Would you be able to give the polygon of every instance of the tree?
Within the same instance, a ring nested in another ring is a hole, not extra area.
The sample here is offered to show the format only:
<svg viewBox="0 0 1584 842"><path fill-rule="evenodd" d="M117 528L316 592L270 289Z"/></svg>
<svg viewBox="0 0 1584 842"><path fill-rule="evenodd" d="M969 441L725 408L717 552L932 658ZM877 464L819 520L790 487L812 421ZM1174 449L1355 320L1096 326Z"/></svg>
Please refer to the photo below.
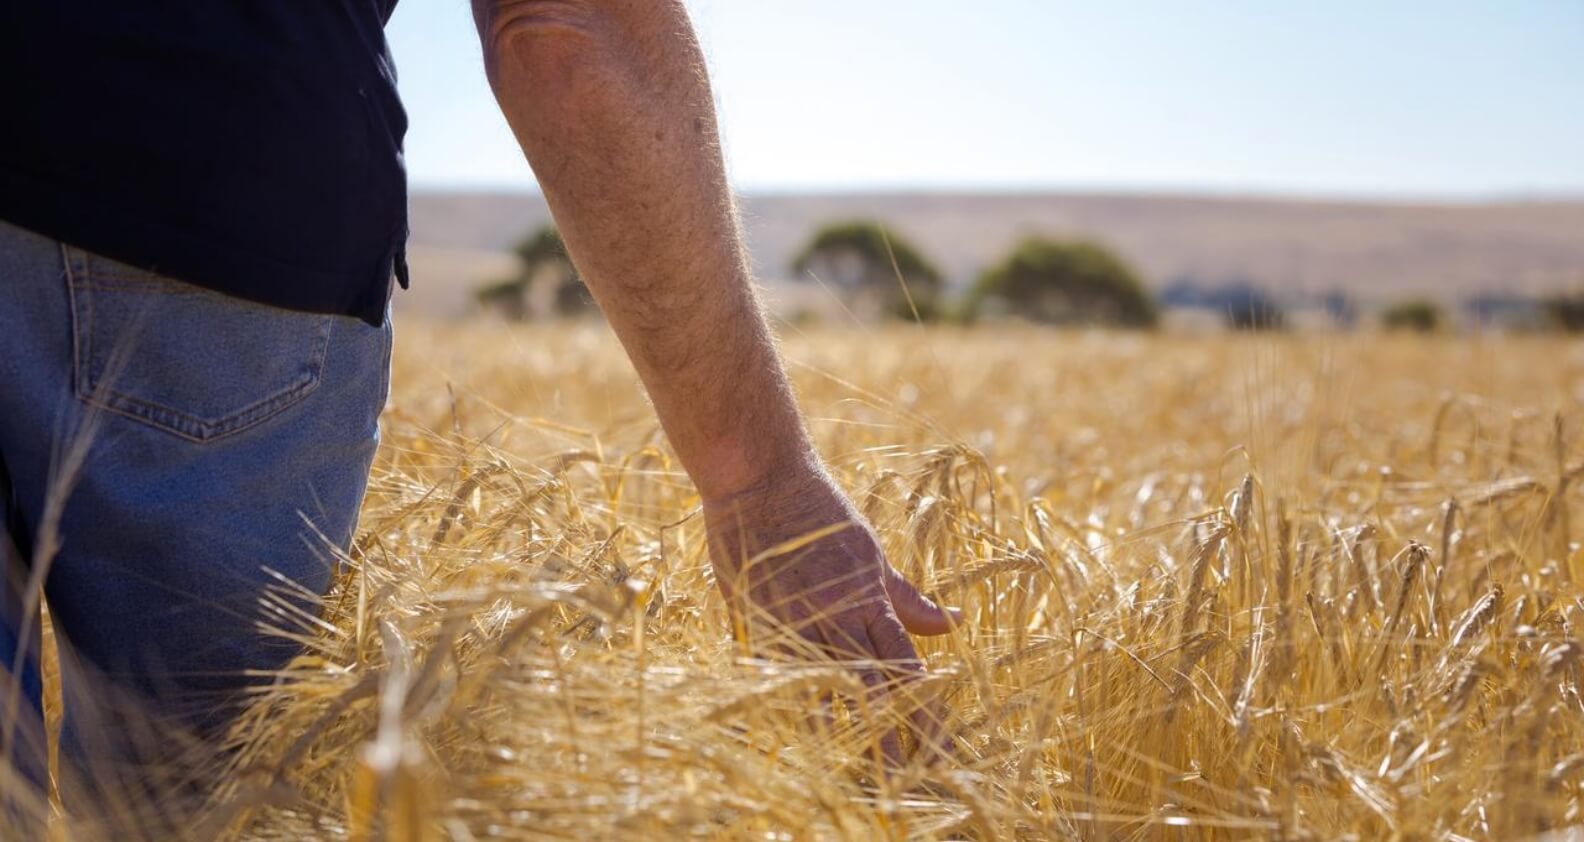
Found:
<svg viewBox="0 0 1584 842"><path fill-rule="evenodd" d="M1098 243L1083 240L1063 241L1031 236L1020 243L1005 259L982 274L971 289L963 311L969 320L984 312L999 311L1047 324L1095 324L1139 328L1153 327L1158 321L1157 306L1133 270L1117 255Z"/></svg>
<svg viewBox="0 0 1584 842"><path fill-rule="evenodd" d="M509 278L491 283L477 290L475 297L480 305L497 309L511 319L557 316L566 317L582 315L598 310L570 260L557 229L548 223L524 237L513 249L518 259L517 272Z"/></svg>
<svg viewBox="0 0 1584 842"><path fill-rule="evenodd" d="M904 238L883 228L877 221L851 220L828 224L819 229L794 258L791 268L798 279L813 278L842 290L850 302L849 306L861 316L872 318L886 315L907 319L933 320L938 315L942 276L935 266L914 246Z"/></svg>
<svg viewBox="0 0 1584 842"><path fill-rule="evenodd" d="M1436 331L1442 320L1440 308L1434 302L1424 299L1410 299L1395 303L1383 311L1381 315L1382 326L1390 330L1403 330L1427 333Z"/></svg>
<svg viewBox="0 0 1584 842"><path fill-rule="evenodd" d="M1584 331L1584 293L1575 292L1556 294L1548 297L1542 302L1545 319L1553 328L1567 332L1577 332Z"/></svg>

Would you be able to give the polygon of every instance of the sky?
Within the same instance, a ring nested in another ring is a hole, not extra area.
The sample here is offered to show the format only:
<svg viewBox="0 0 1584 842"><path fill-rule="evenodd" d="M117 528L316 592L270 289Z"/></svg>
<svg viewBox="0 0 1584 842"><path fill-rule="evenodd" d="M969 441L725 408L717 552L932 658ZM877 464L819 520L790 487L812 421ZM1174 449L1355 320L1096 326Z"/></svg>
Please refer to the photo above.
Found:
<svg viewBox="0 0 1584 842"><path fill-rule="evenodd" d="M731 178L744 191L989 190L1109 190L1415 198L1584 197L1584 0L1252 2L989 0L688 0L709 64ZM532 188L534 182L485 82L466 0L403 0L387 29L411 123L407 144L409 176L416 188Z"/></svg>

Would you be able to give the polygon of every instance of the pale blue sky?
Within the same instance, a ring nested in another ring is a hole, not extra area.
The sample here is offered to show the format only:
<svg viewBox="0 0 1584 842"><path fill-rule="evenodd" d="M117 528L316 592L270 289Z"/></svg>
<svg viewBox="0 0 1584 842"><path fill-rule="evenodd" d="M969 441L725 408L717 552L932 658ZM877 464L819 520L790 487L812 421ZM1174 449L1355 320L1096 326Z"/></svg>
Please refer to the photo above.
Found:
<svg viewBox="0 0 1584 842"><path fill-rule="evenodd" d="M886 188L1191 190L1413 197L1584 194L1584 3L1579 0L1488 0L1484 2L1187 2L1011 0L691 0L711 69L731 174L738 187L751 190L860 190ZM412 125L408 141L408 168L417 187L532 187L533 181L487 90L466 0L404 0L388 28Z"/></svg>

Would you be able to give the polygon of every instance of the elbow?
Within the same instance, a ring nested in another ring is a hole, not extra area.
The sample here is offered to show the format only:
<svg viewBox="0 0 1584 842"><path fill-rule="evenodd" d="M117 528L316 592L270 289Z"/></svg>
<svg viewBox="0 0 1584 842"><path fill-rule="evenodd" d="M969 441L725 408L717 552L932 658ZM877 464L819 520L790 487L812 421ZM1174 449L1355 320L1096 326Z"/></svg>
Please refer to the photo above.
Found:
<svg viewBox="0 0 1584 842"><path fill-rule="evenodd" d="M569 81L581 75L588 67L597 65L610 25L602 4L596 0L474 0L473 7L489 82L497 91L518 81L540 85Z"/></svg>

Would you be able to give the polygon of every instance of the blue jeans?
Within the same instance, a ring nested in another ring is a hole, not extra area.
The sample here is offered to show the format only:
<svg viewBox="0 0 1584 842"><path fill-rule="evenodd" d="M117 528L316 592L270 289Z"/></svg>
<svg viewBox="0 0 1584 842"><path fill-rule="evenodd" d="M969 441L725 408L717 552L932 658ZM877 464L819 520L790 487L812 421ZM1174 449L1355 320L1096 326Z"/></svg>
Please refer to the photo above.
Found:
<svg viewBox="0 0 1584 842"><path fill-rule="evenodd" d="M212 740L233 720L242 696L301 650L260 626L294 624L265 616L260 603L280 574L318 595L328 587L337 551L350 543L379 435L377 421L388 391L390 332L353 318L286 311L235 299L116 262L0 222L0 503L7 509L0 546L10 545L0 594L0 744L25 779L39 780L43 757L38 660L38 591L28 585L40 581L62 649L65 710L61 739L63 764L82 769L124 750L130 704L144 721ZM171 751L183 744L164 731L153 743Z"/></svg>

